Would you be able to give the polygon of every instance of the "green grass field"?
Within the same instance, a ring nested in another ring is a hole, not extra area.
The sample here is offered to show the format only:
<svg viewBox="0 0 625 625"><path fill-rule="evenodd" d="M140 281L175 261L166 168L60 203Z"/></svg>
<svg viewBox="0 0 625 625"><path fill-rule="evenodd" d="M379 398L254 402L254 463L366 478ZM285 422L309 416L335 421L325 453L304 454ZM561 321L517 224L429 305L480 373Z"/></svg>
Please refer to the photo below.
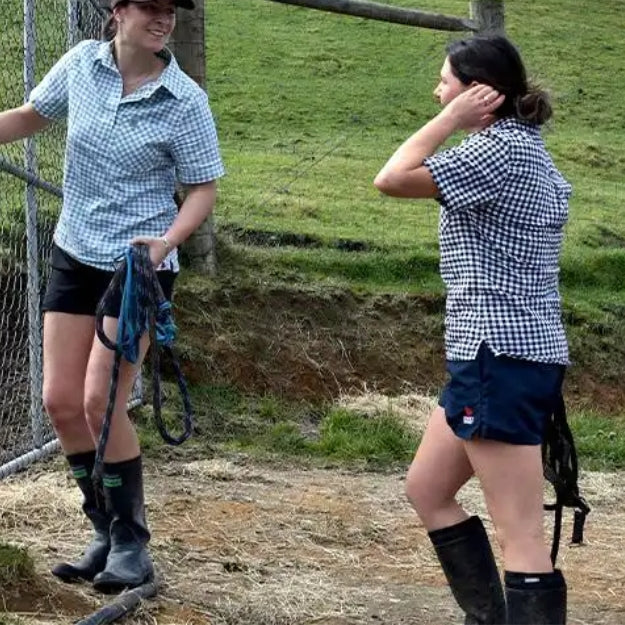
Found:
<svg viewBox="0 0 625 625"><path fill-rule="evenodd" d="M443 59L445 42L460 35L393 25L276 4L263 0L215 0L207 5L209 89L229 173L223 184L218 223L266 230L305 233L329 241L341 238L364 241L379 248L382 256L402 258L406 253L435 255L438 208L433 202L413 202L383 198L370 184L376 172L400 142L438 111L431 94ZM575 187L563 260L563 293L574 302L582 298L588 305L625 289L625 221L617 217L622 214L625 131L620 121L625 105L612 85L625 75L618 53L620 30L614 27L622 7L617 0L601 3L590 19L571 10L568 1L506 2L508 32L523 51L530 73L553 92L556 114L545 135L559 167ZM323 249L298 253L292 263L301 273L351 283L350 271L333 273L333 253ZM399 282L372 274L370 288L431 288L432 281L407 267ZM428 0L417 4L427 10L466 16L469 2ZM366 284L369 271L364 267L358 282ZM436 273L435 263L428 263L430 273ZM396 4L415 6L405 0ZM599 286L588 294L588 286Z"/></svg>
<svg viewBox="0 0 625 625"><path fill-rule="evenodd" d="M278 273L290 265L301 280L322 280L377 290L430 290L438 284L436 258L437 205L433 202L400 201L381 196L372 186L373 176L398 144L439 109L431 95L448 41L461 35L383 23L282 5L263 0L213 0L207 3L207 46L208 86L229 174L222 183L217 219L219 225L308 234L327 244L315 249L260 254L264 265L275 265ZM592 19L571 9L565 0L506 2L508 32L523 51L530 73L553 92L556 114L545 135L558 165L575 187L563 257L563 290L568 302L598 309L601 300L611 301L625 290L625 220L620 218L625 187L625 130L621 122L625 105L614 87L625 74L619 55L620 0L608 0L593 9ZM20 1L6 0L15 10L7 11L0 47L7 61L0 76L0 107L19 104L22 79ZM36 75L39 79L66 45L64 1L44 0L38 6ZM59 133L41 138L40 165L45 178L60 182L61 139ZM464 0L424 0L417 4L426 10L467 16L469 3ZM353 259L333 249L333 242L341 239L365 243L370 251ZM17 159L15 147L2 147L1 154ZM408 0L396 0L398 5L413 6ZM8 197L2 207L14 204Z"/></svg>
<svg viewBox="0 0 625 625"><path fill-rule="evenodd" d="M411 426L392 400L373 409L339 406L330 402L291 401L270 395L246 394L234 388L203 384L192 387L192 399L199 433L181 448L167 450L169 455L182 458L219 452L245 452L263 460L304 463L319 466L347 465L356 468L376 469L405 467L411 461L422 430ZM625 469L625 418L603 416L595 412L581 411L571 415L569 419L575 438L581 465L584 470L611 471ZM163 453L163 443L151 420L150 409L142 409L139 414L141 445L145 454L158 456ZM163 414L168 427L175 432L180 431L180 412L176 410L177 392L171 383L165 383L166 392L172 399L166 404Z"/></svg>
<svg viewBox="0 0 625 625"><path fill-rule="evenodd" d="M229 174L222 182L217 221L222 230L242 229L301 234L316 239L319 247L280 249L236 246L224 260L259 282L289 282L337 285L361 292L443 292L437 270L437 204L392 199L381 196L372 185L374 175L399 143L439 110L432 96L447 42L459 36L286 6L262 0L215 0L207 4L208 86ZM593 8L592 15L574 9L567 0L506 2L507 32L520 48L531 76L551 91L556 113L544 136L557 164L575 188L562 258L562 289L572 351L583 356L583 366L619 376L625 356L622 346L625 338L625 216L623 208L625 164L625 103L615 87L625 76L619 53L621 1L609 0ZM593 458L592 465L623 466L623 455L611 442L622 439L622 424L612 419L613 428L587 413L573 418L583 455ZM464 0L397 0L394 4L467 16L469 3ZM337 249L336 241L343 239L365 244L367 251L349 254ZM294 442L288 427L273 433ZM600 459L595 449L612 449Z"/></svg>

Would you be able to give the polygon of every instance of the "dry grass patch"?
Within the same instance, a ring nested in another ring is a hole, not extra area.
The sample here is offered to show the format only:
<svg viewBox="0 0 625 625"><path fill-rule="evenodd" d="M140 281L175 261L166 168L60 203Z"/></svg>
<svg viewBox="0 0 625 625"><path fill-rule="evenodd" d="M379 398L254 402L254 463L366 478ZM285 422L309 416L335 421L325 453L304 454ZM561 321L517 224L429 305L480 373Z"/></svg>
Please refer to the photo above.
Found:
<svg viewBox="0 0 625 625"><path fill-rule="evenodd" d="M149 515L153 532L152 550L165 582L160 598L146 604L142 612L126 622L133 625L352 625L448 625L462 620L449 595L425 531L407 505L403 493L403 474L313 469L279 468L256 464L241 456L225 459L148 465L146 480ZM79 498L64 472L38 470L0 484L0 497L5 505L0 517L0 531L4 538L25 545L35 559L37 573L57 601L55 609L40 607L29 611L30 623L66 623L82 610L84 615L102 600L87 585L60 588L49 579L48 568L61 555L75 556L89 537L79 511ZM583 488L594 509L588 521L585 547L568 548L565 542L571 531L570 516L566 517L560 561L570 584L571 624L620 625L625 621L625 601L620 590L625 579L623 526L625 522L625 475L587 473L582 476ZM485 514L484 502L475 482L462 492L462 500L471 511Z"/></svg>

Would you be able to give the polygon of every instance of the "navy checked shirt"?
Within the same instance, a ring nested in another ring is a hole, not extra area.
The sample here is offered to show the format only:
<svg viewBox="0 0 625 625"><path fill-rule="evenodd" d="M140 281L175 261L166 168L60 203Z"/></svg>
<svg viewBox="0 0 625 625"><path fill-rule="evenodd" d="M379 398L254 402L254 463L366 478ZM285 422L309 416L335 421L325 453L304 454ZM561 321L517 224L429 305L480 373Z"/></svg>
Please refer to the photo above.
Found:
<svg viewBox="0 0 625 625"><path fill-rule="evenodd" d="M112 55L111 43L88 40L80 43L64 55L31 93L30 101L39 114L53 120L67 118L67 136L65 160L63 206L54 237L57 245L82 263L112 272L115 260L123 254L134 236L162 236L177 216L177 208L173 199L176 179L183 184L201 184L217 179L224 173L216 132L206 93L180 69L172 55L165 49L162 54L167 65L159 78L122 98L123 82ZM177 252L173 250L159 268L178 270Z"/></svg>
<svg viewBox="0 0 625 625"><path fill-rule="evenodd" d="M558 260L566 221L571 187L556 168L543 143L538 127L512 118L503 118L482 131L469 135L460 145L426 158L424 162L439 189L441 210L439 230L442 277L447 288L446 319L446 356L448 360L473 360L484 341L494 353L536 362L568 364L568 348L562 321L558 281L559 267Z"/></svg>

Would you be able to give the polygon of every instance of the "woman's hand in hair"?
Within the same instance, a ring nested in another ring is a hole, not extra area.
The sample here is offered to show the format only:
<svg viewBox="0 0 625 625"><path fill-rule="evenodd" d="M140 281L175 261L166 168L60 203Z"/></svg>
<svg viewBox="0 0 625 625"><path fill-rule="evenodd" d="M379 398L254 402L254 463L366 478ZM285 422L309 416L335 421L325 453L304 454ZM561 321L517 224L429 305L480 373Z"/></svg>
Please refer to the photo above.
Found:
<svg viewBox="0 0 625 625"><path fill-rule="evenodd" d="M454 98L444 109L444 114L453 118L457 128L465 130L478 131L483 129L495 121L495 112L504 101L505 95L501 94L488 85L476 84Z"/></svg>

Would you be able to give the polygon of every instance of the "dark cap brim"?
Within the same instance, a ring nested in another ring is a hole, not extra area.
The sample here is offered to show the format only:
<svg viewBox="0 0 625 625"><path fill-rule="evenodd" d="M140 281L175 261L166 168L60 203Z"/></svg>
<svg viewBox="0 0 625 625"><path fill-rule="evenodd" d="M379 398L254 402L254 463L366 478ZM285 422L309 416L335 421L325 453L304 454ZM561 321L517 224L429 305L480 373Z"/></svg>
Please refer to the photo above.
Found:
<svg viewBox="0 0 625 625"><path fill-rule="evenodd" d="M174 0L175 5L180 8L191 10L195 9L195 4L194 0ZM112 10L121 0L110 0L109 6ZM148 2L152 0L132 0L135 2Z"/></svg>

